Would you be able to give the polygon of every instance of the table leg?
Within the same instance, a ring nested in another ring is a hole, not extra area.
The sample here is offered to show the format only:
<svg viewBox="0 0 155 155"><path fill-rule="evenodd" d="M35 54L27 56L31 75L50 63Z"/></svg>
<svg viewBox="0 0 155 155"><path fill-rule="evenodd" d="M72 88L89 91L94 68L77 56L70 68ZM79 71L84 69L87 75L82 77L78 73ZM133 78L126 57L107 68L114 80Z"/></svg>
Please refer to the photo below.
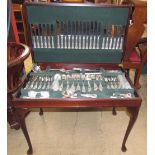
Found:
<svg viewBox="0 0 155 155"><path fill-rule="evenodd" d="M43 115L43 108L40 108L40 110L39 115Z"/></svg>
<svg viewBox="0 0 155 155"><path fill-rule="evenodd" d="M117 108L113 107L112 112L113 115L117 115L116 109Z"/></svg>
<svg viewBox="0 0 155 155"><path fill-rule="evenodd" d="M27 129L25 122L25 116L24 118L20 112L20 110L17 110L16 112L20 125L21 128L25 137L28 144L29 148L27 152L28 155L31 155L33 152L32 144L31 143Z"/></svg>
<svg viewBox="0 0 155 155"><path fill-rule="evenodd" d="M126 152L127 149L125 145L128 137L135 122L137 118L139 110L139 107L128 107L127 109L130 115L130 118L128 126L124 137L121 150L124 152Z"/></svg>

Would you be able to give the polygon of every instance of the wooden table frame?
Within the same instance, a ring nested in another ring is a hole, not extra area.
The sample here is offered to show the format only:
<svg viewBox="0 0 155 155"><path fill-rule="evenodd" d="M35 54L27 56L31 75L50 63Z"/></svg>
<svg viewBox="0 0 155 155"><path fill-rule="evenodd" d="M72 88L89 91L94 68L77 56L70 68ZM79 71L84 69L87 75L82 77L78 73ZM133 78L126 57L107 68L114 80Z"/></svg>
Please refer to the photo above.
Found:
<svg viewBox="0 0 155 155"><path fill-rule="evenodd" d="M23 115L20 111L20 109L27 108L44 108L71 109L79 110L80 109L89 109L109 107L113 107L114 110L116 106L117 107L126 107L126 108L129 113L130 117L128 125L122 144L121 150L124 152L127 150L126 145L126 141L137 118L142 99L139 96L136 89L130 80L126 74L126 77L129 82L133 88L135 88L135 97L133 98L111 99L113 98L94 98L96 99L89 98L85 98L79 99L81 98L75 99L68 98L58 99L54 98L46 99L28 99L18 98L17 96L12 98L12 100L13 104L16 109L16 115L20 124L22 130L28 144L29 150L28 148L27 154L32 154L33 150L29 135L27 129L25 121L25 117ZM77 66L81 66L89 68L103 66L103 64L86 64L88 65L82 64L78 65L78 64L71 65L63 64L51 64L51 66L57 66L59 69L62 65L66 68L71 68ZM115 69L120 69L120 68L115 66ZM42 110L40 114L44 114ZM114 67L109 67L114 69ZM43 66L42 64L42 68L44 68ZM104 66L106 66L105 63Z"/></svg>
<svg viewBox="0 0 155 155"><path fill-rule="evenodd" d="M133 85L129 78L127 77L128 80L132 87L135 88L135 97L133 98L111 99L113 98L98 98L94 99L90 98L82 98L74 99L68 98L62 99L58 98L42 99L27 99L19 98L17 92L17 96L12 97L12 103L16 110L16 115L20 124L22 130L27 141L28 145L29 148L27 152L28 154L32 154L33 150L29 135L26 127L25 118L21 112L21 109L28 108L56 108L61 109L59 108L69 109L73 109L77 110L82 109L92 109L108 107L112 107L113 109L113 114L115 114L115 107L126 107L130 115L130 118L126 132L123 140L121 149L124 153L127 150L126 145L126 141L137 118L142 99L140 97L137 92L136 88ZM45 69L47 65L48 66L52 67L50 68L55 68L72 69L73 67L77 67L93 69L99 68L101 67L105 69L112 69L112 70L116 69L120 69L120 67L118 67L118 64L83 64L77 63L79 64L75 64L55 63L51 63L43 62L45 63L36 64L41 66L41 69ZM28 44L32 49L32 43L30 37L30 33L29 29L27 30L28 36ZM73 6L73 4L64 4L64 6ZM127 52L123 52L125 58L128 53ZM27 20L25 19L26 20L27 28L29 28L29 26ZM96 5L98 7L102 7L102 5ZM27 14L25 10L25 17L27 17ZM87 6L89 5L84 4L81 6ZM125 6L116 6L119 7L127 7ZM125 36L125 43L126 41L126 37L128 36ZM32 51L32 57L33 55L33 49ZM42 110L40 114L43 114ZM106 7L111 7L107 5ZM127 27L126 31L126 33L128 29ZM90 5L90 6L94 6L95 5ZM27 5L31 5L33 4L29 4ZM50 4L45 4L48 5ZM57 5L59 4L54 4Z"/></svg>

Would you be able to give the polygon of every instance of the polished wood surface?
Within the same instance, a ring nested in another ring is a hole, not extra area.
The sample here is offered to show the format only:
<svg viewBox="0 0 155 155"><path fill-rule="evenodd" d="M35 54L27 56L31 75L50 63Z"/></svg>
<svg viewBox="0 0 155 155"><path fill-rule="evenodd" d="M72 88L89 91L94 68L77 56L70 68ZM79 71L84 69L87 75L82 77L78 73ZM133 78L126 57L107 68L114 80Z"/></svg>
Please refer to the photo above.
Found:
<svg viewBox="0 0 155 155"><path fill-rule="evenodd" d="M88 98L81 98L76 99L66 98L54 99L56 98L46 99L27 99L19 98L17 93L17 95L12 100L14 106L19 110L25 108L57 108L57 109L62 111L63 109L66 110L92 110L99 109L103 110L104 107L112 107L113 109L113 115L117 114L116 113L115 108L118 107L126 107L128 112L130 113L130 118L128 126L123 140L121 149L124 153L127 149L126 146L126 142L128 137L135 122L141 105L141 99L135 87L135 97L126 99L124 98L120 99L104 98L98 98L94 99ZM25 120L25 119L21 117L20 112L17 111L17 114L20 125L27 141L29 148L27 152L28 154L32 154L33 150L29 135L26 127ZM134 86L126 74L127 81L128 80L132 87L134 87ZM75 67L73 65L66 64L67 68ZM40 115L44 114L43 113L42 109L40 109ZM86 66L90 66L87 63Z"/></svg>
<svg viewBox="0 0 155 155"><path fill-rule="evenodd" d="M133 50L138 42L141 38L144 32L145 28L144 23L146 23L147 19L147 7L146 2L141 2L143 1L135 3L134 10L132 16L132 24L129 26L127 38L125 48L126 46L126 50L125 52L124 59L122 60L126 61L129 61L131 51Z"/></svg>
<svg viewBox="0 0 155 155"><path fill-rule="evenodd" d="M126 48L125 54L123 60L123 67L126 69L135 69L135 73L134 86L135 84L136 88L140 88L139 80L142 70L147 58L147 45L145 44L143 50L141 47L140 52L140 60L138 61L131 59L133 52L137 53L136 47L143 43L141 43L141 38L145 30L145 28L144 24L146 24L147 20L147 2L141 1L135 1L134 12L133 10L132 19L132 23L129 28L128 32L128 36L126 41L126 45L125 50ZM139 56L139 54L136 55ZM142 53L144 54L141 54Z"/></svg>
<svg viewBox="0 0 155 155"><path fill-rule="evenodd" d="M13 42L9 42L11 43L8 43L7 56L7 119L9 124L11 128L18 129L20 128L20 125L18 121L15 113L16 109L12 103L12 94L16 92L17 90L21 88L25 81L26 77L27 76L21 76L21 74L23 71L24 66L23 63L25 59L29 56L30 52L28 46L26 46L26 45ZM29 112L30 111L23 109L21 109L20 111L25 117Z"/></svg>
<svg viewBox="0 0 155 155"><path fill-rule="evenodd" d="M7 93L13 93L23 85L25 78L26 80L26 74L25 76L21 76L22 72L24 75L23 70L24 72L24 60L29 56L30 52L29 47L23 44L9 43L8 42L7 57L7 69L8 73L7 74L7 81L8 87L7 85L8 90Z"/></svg>
<svg viewBox="0 0 155 155"><path fill-rule="evenodd" d="M21 114L21 109L30 108L50 108L65 109L63 110L70 109L78 110L81 109L92 109L108 107L112 107L113 109L113 114L115 114L115 108L118 107L126 107L127 110L130 114L130 118L126 132L123 140L121 149L124 153L127 149L126 146L126 142L128 137L135 122L141 105L141 101L142 101L136 89L130 80L126 74L127 81L128 80L131 85L135 90L135 97L131 98L122 98L118 99L108 98L94 98L96 99L88 98L80 98L76 99L66 98L54 99L56 98L44 99L24 99L19 97L20 93L20 89L19 88L15 96L11 96L11 100L13 104L13 105L16 109L16 115L19 123L26 139L29 148L27 152L27 154L32 154L33 150L30 138L27 129L25 121L25 117ZM44 69L48 66L50 66L53 68L59 68L72 69L73 67L92 68L97 68L102 67L106 69L123 69L117 66L119 65L109 64L77 64L57 63L48 63L44 62L46 63L40 63L42 69ZM43 112L42 109L40 109L40 113L42 116ZM23 84L27 83L26 82L25 80ZM32 47L30 43L29 45L31 47Z"/></svg>
<svg viewBox="0 0 155 155"><path fill-rule="evenodd" d="M16 36L17 37L19 38L19 42L18 42L27 44L27 38L26 27L24 19L23 10L23 5L21 4L17 4L13 3L12 6L12 16L13 16L16 18L14 19L16 28L17 29Z"/></svg>

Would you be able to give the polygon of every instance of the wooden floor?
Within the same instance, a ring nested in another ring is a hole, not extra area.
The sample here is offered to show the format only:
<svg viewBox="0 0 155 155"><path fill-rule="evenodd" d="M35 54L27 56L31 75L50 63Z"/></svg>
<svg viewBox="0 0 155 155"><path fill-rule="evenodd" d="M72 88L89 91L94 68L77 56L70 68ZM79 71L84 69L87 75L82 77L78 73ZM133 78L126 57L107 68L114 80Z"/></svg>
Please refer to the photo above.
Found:
<svg viewBox="0 0 155 155"><path fill-rule="evenodd" d="M143 100L139 115L134 127L131 133L127 142L127 147L128 149L126 153L121 152L121 145L124 134L128 123L129 117L123 109L117 109L117 116L113 116L111 110L108 109L104 111L86 112L45 112L43 116L39 116L39 114L35 108L33 113L32 111L26 119L27 127L29 132L33 147L34 152L33 155L124 155L146 155L146 145L147 139L146 135L147 125L146 117L147 105L146 100L147 102L147 82L146 84L147 79L146 75L142 75L140 81L142 86L139 92ZM8 155L26 155L27 148L27 144L21 130L16 131L9 128L8 125Z"/></svg>

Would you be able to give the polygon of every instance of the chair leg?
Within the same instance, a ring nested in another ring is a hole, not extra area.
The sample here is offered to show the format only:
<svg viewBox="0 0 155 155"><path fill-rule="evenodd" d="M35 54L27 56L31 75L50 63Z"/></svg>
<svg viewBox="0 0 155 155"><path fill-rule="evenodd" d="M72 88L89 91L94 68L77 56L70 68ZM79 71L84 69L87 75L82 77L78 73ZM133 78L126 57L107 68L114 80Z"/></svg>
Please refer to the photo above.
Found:
<svg viewBox="0 0 155 155"><path fill-rule="evenodd" d="M112 112L113 115L117 115L116 109L117 108L113 107Z"/></svg>
<svg viewBox="0 0 155 155"><path fill-rule="evenodd" d="M140 89L141 87L140 83L139 82L140 76L142 71L142 67L138 68L140 69L136 69L135 73L134 84L137 89Z"/></svg>
<svg viewBox="0 0 155 155"><path fill-rule="evenodd" d="M9 124L11 129L16 129L16 130L20 129L20 125L16 117L15 113L15 109L13 107L9 106L8 106L7 111L7 121Z"/></svg>
<svg viewBox="0 0 155 155"><path fill-rule="evenodd" d="M43 108L40 108L40 110L39 115L43 115Z"/></svg>

